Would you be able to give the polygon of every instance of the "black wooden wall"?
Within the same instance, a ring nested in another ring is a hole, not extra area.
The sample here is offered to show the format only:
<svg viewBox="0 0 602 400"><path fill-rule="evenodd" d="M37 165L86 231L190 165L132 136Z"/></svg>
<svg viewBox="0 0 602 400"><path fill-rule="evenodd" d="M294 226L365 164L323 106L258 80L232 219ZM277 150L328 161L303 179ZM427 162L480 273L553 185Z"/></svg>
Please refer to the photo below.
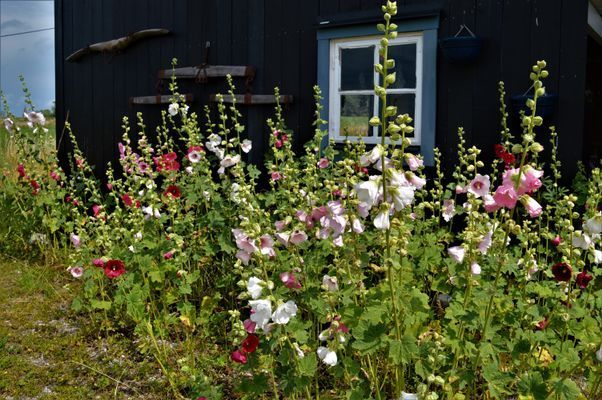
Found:
<svg viewBox="0 0 602 400"><path fill-rule="evenodd" d="M180 67L198 65L203 61L205 41L211 41L209 63L216 65L254 65L258 71L252 88L254 94L270 94L277 85L283 94L292 94L296 100L286 113L289 127L297 131L296 147L313 135L312 121L314 109L312 87L317 81L317 32L319 20L344 13L379 10L382 0L55 0L56 25L57 131L60 138L61 122L68 117L83 149L100 171L105 162L115 160L121 133L121 119L125 114L133 120L137 111L144 112L150 127L156 120L158 106L129 106L129 97L156 94L156 76L159 69L169 68L172 57L178 58ZM550 122L556 125L560 133L560 155L570 173L583 153L583 119L587 38L586 28L587 0L398 0L399 13L440 4L440 37L453 36L461 24L467 24L477 35L486 39L486 46L479 60L473 64L460 66L449 63L439 52L437 71L437 143L448 160L453 160L456 128L465 127L469 143L480 147L489 155L498 137L499 125L497 82L505 79L508 94L522 94L529 86L530 66L538 59L548 60L550 76L546 84L548 91L559 95L559 108ZM174 31L171 36L151 39L136 45L117 55L92 55L77 63L65 62L65 58L74 51L89 44L116 38L141 29L163 27ZM271 114L271 106L251 106L243 110L249 135L255 143L251 161L260 162L267 145L265 118ZM213 80L204 85L182 80L180 92L193 92L197 99L192 108L200 113L210 93L225 92L225 80ZM237 81L239 92L244 93L244 81ZM63 138L61 152L66 151ZM541 142L547 143L545 132Z"/></svg>

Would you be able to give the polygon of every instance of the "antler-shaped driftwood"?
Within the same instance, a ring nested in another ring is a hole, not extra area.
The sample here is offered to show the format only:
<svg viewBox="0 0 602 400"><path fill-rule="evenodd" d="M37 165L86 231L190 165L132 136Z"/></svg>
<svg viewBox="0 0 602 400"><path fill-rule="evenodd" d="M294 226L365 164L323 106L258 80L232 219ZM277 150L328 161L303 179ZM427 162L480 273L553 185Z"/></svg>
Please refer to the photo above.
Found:
<svg viewBox="0 0 602 400"><path fill-rule="evenodd" d="M139 40L157 36L163 36L168 34L171 32L166 29L147 29L132 33L127 36L112 40L89 45L86 47L78 50L65 59L70 62L77 62L85 56L97 52L104 53L108 52L113 53L123 50Z"/></svg>

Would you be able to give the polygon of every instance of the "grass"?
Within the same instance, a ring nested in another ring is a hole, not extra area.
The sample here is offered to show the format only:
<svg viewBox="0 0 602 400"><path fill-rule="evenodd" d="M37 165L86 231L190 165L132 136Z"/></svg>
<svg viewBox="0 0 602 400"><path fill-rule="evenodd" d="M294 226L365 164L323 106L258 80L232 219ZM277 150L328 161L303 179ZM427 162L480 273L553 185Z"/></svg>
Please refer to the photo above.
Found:
<svg viewBox="0 0 602 400"><path fill-rule="evenodd" d="M59 399L63 400L88 398L103 399L165 399L170 397L166 384L155 362L139 353L130 340L118 334L108 337L102 337L91 328L90 321L70 311L70 303L75 284L61 266L41 263L29 263L17 260L0 259L0 266L0 341L0 399Z"/></svg>

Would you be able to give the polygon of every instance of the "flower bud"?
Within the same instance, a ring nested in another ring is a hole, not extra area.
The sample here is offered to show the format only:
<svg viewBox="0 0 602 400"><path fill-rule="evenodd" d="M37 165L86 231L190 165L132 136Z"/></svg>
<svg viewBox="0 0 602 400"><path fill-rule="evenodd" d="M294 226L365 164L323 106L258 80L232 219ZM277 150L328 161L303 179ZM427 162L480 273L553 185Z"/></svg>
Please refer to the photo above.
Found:
<svg viewBox="0 0 602 400"><path fill-rule="evenodd" d="M369 124L374 127L377 126L378 126L382 123L381 122L379 118L375 116L370 119Z"/></svg>
<svg viewBox="0 0 602 400"><path fill-rule="evenodd" d="M538 153L544 150L544 148L540 143L536 142L535 142L530 147L532 152Z"/></svg>

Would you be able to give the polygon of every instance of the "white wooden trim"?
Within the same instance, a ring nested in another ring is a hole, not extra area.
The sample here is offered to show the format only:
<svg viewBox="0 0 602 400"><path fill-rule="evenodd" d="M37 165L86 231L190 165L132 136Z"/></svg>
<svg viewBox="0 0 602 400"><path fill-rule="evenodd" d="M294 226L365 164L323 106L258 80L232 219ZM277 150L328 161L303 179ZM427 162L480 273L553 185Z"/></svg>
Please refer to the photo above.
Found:
<svg viewBox="0 0 602 400"><path fill-rule="evenodd" d="M369 36L331 40L330 45L329 88L329 137L340 143L347 139L354 142L360 140L368 144L381 143L381 138L377 135L378 127L372 128L372 135L364 137L346 137L340 135L340 116L341 108L340 95L370 95L374 96L373 115L378 113L380 99L375 95L373 90L341 90L341 49L360 48L374 46L374 64L379 63L380 36ZM408 44L416 44L416 88L393 88L387 89L389 94L415 94L415 115L410 116L414 119L414 137L409 138L412 145L421 145L422 109L423 65L423 32L418 32L400 34L396 39L389 40L389 46ZM379 74L374 70L374 83L378 82Z"/></svg>
<svg viewBox="0 0 602 400"><path fill-rule="evenodd" d="M588 24L593 33L597 35L597 39L602 42L602 17L594 5L590 1L588 5Z"/></svg>

